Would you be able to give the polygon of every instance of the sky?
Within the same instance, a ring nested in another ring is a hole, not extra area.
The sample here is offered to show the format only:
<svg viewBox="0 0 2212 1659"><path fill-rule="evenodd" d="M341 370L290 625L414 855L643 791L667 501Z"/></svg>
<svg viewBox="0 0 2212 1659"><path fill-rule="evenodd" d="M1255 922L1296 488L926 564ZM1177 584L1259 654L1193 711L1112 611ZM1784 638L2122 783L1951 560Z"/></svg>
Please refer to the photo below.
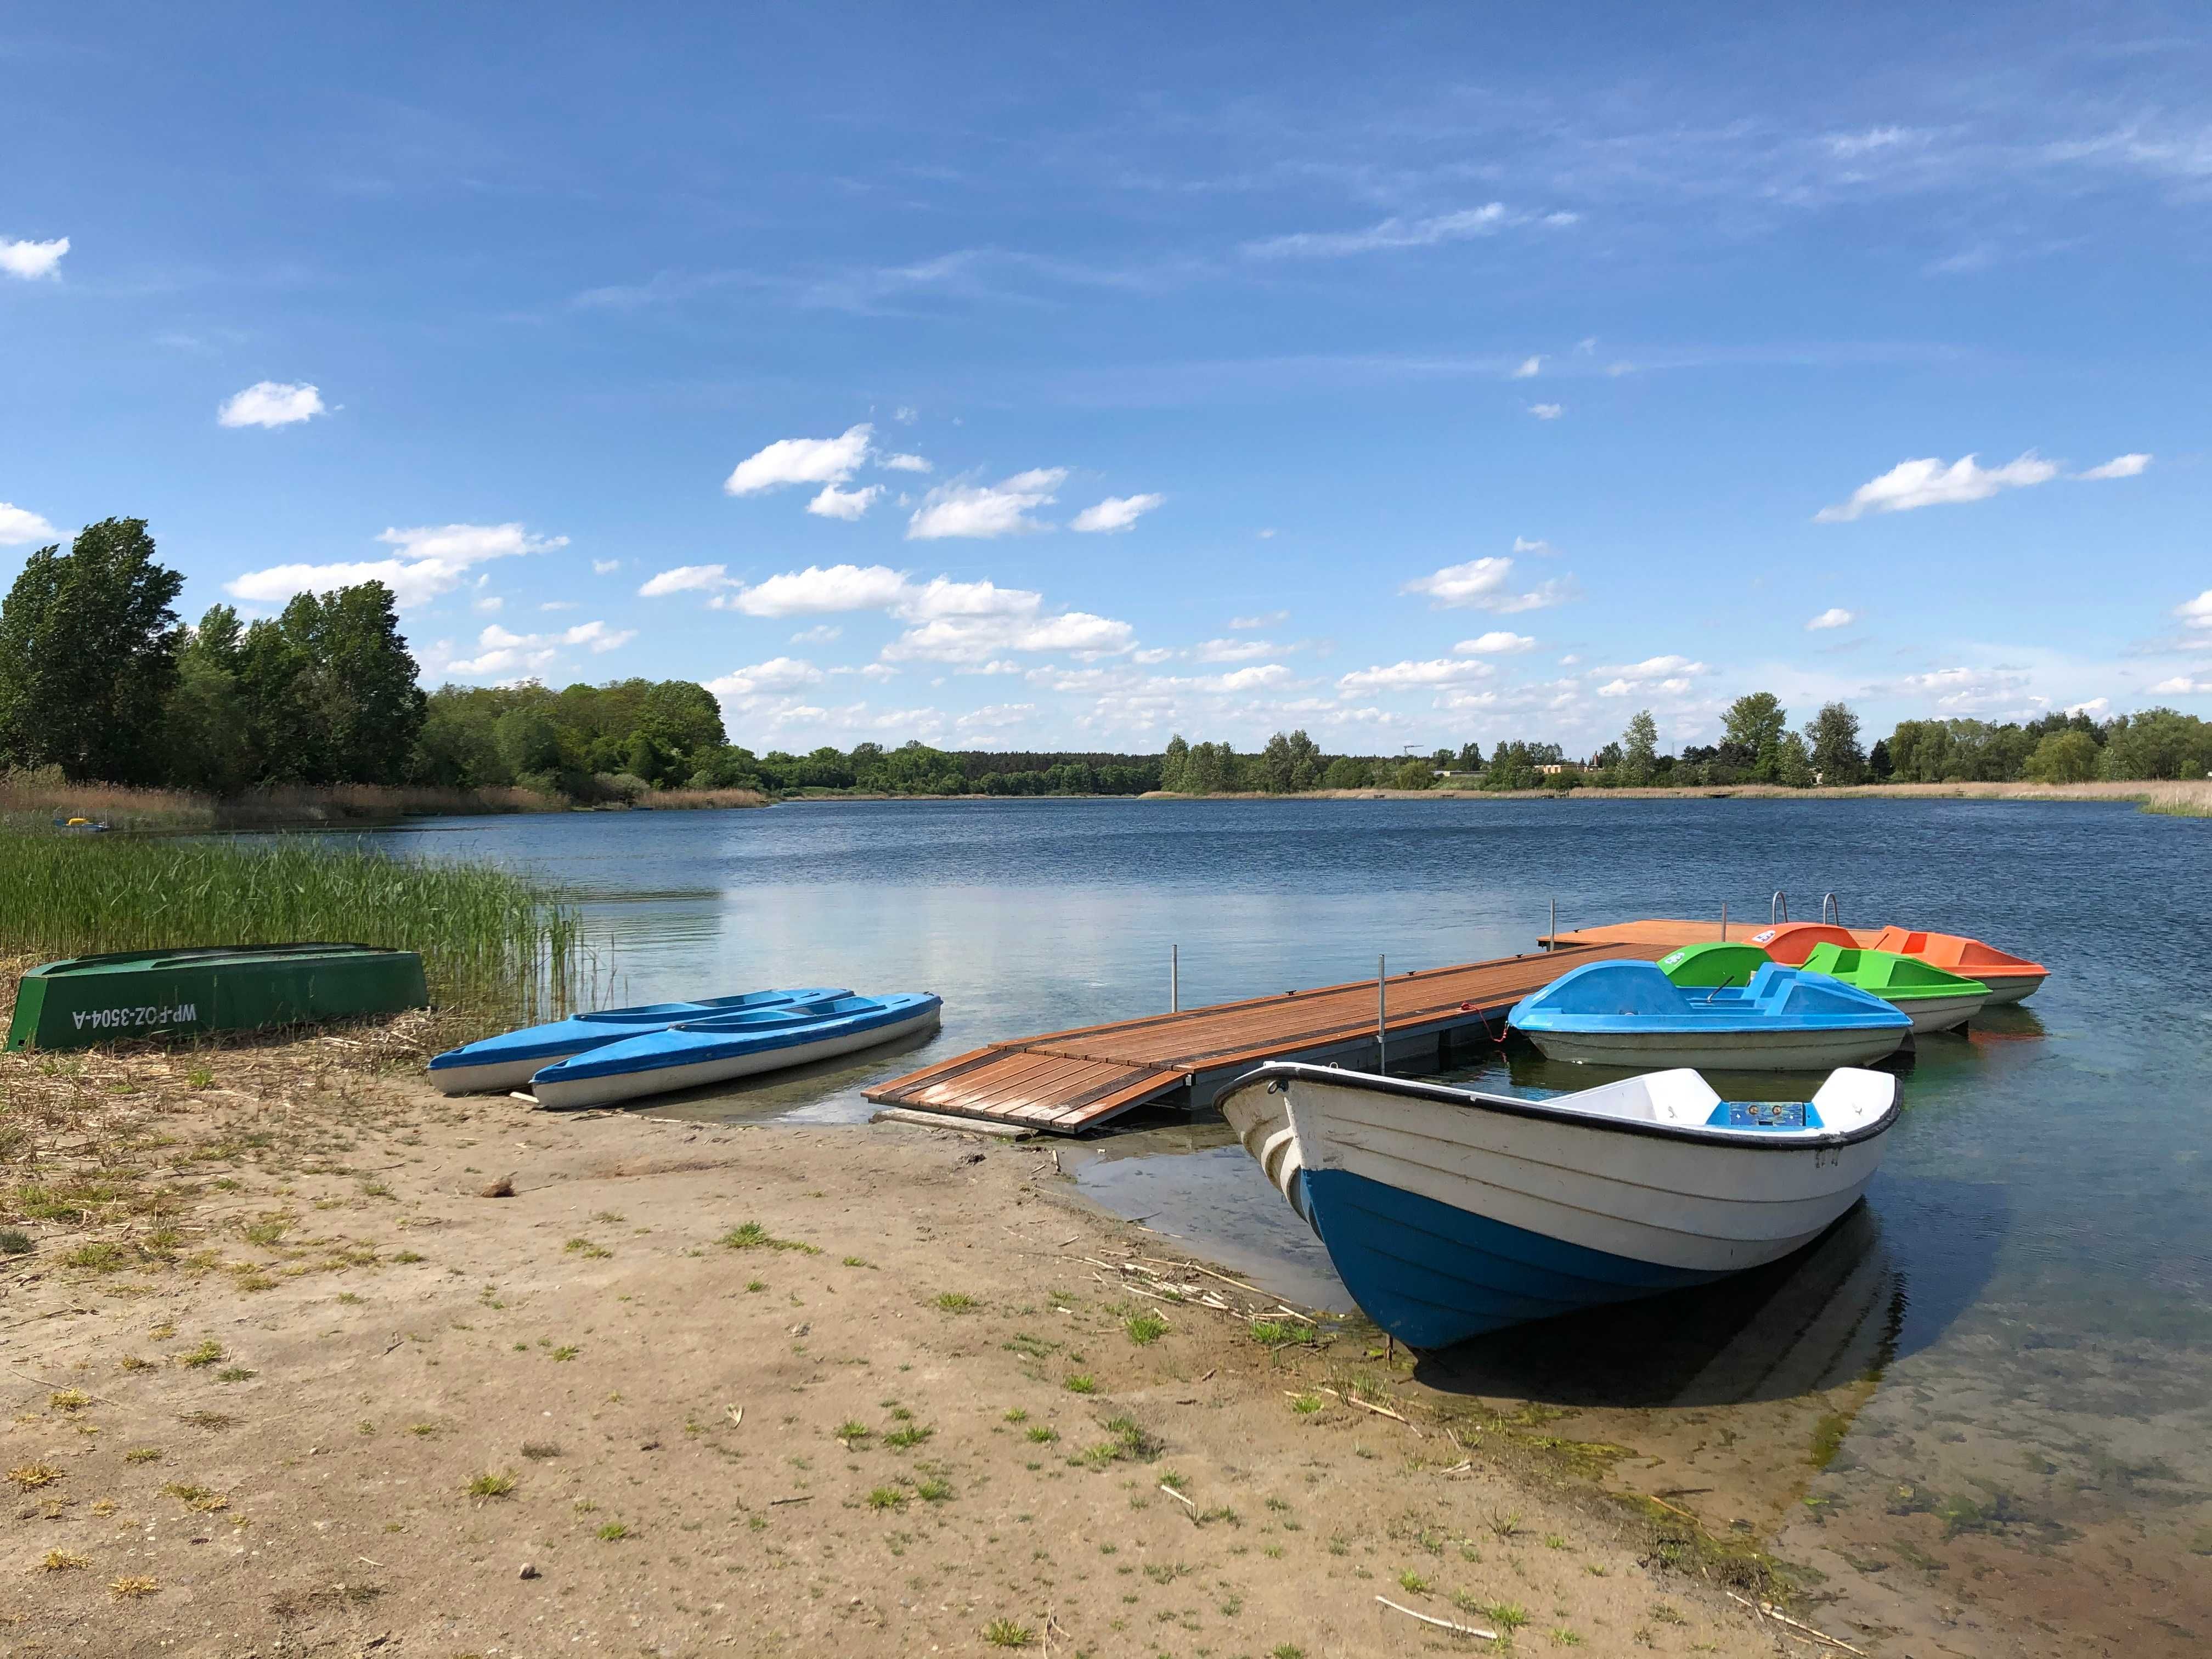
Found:
<svg viewBox="0 0 2212 1659"><path fill-rule="evenodd" d="M2200 5L1261 7L135 5L16 0L0 23L0 582L36 547L108 515L145 517L194 617L217 602L269 616L294 592L376 577L392 586L427 684L694 678L721 696L732 739L759 750L918 739L946 747L1158 750L1172 732L1253 747L1279 728L1362 754L1528 738L1589 753L1649 707L1668 746L1711 740L1732 697L1771 689L1800 720L1842 697L1879 733L1899 719L2212 706L2212 15Z"/></svg>

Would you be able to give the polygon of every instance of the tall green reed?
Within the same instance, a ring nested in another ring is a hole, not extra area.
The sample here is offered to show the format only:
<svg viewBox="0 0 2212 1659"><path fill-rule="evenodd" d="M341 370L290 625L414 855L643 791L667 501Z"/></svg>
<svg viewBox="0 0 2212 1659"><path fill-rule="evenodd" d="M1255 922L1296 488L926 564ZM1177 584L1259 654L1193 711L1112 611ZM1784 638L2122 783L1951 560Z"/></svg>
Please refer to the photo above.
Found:
<svg viewBox="0 0 2212 1659"><path fill-rule="evenodd" d="M398 860L360 843L319 837L224 841L0 833L0 952L70 956L166 947L305 942L354 943L415 950L422 954L434 1003L485 1018L524 1023L566 1015L590 989L594 969L581 945L579 915L541 882L490 865Z"/></svg>

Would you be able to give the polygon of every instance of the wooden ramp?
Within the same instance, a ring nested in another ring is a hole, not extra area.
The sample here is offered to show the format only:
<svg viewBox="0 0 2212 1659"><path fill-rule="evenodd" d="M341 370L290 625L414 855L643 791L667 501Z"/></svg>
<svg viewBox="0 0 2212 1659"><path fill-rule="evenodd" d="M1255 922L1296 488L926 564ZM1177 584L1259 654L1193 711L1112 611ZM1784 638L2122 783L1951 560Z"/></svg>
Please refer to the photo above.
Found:
<svg viewBox="0 0 2212 1659"><path fill-rule="evenodd" d="M994 1043L871 1088L866 1097L882 1104L988 1119L1068 1134L1096 1126L1137 1105L1188 1086L1193 1106L1206 1105L1235 1078L1270 1060L1374 1061L1377 1016L1376 981L1369 980ZM1612 956L1655 960L1679 943L1588 930L1553 951L1392 976L1388 982L1386 1032L1391 1060L1400 1065L1442 1054L1454 1032L1466 1027L1477 1041L1504 1036L1503 1017L1519 999L1573 967Z"/></svg>

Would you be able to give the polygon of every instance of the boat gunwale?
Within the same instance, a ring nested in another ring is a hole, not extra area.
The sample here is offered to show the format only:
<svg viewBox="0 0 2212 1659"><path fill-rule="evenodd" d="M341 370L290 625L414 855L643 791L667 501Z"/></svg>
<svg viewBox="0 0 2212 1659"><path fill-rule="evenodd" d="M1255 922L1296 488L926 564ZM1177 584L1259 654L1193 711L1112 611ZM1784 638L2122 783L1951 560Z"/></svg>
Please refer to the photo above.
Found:
<svg viewBox="0 0 2212 1659"><path fill-rule="evenodd" d="M1224 1098L1256 1083L1274 1079L1306 1079L1464 1107L1471 1106L1561 1126L1608 1130L1715 1148L1725 1146L1764 1152L1784 1152L1853 1146L1886 1133L1902 1113L1902 1091L1893 1088L1890 1104L1878 1119L1850 1130L1828 1130L1785 1139L1770 1131L1728 1131L1705 1125L1675 1125L1600 1116L1554 1106L1552 1103L1455 1088L1449 1085L1285 1060L1265 1065L1243 1075L1224 1095Z"/></svg>

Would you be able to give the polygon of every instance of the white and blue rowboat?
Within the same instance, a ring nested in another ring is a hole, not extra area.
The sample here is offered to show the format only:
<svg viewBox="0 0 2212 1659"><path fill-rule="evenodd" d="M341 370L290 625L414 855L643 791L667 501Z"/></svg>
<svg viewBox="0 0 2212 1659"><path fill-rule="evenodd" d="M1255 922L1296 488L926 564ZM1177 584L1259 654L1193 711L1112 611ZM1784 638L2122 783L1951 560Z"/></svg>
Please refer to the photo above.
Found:
<svg viewBox="0 0 2212 1659"><path fill-rule="evenodd" d="M691 1020L570 1058L534 1073L530 1090L543 1108L571 1109L602 1105L795 1066L881 1045L936 1028L942 1000L933 994L903 994L882 997L842 995L826 1000Z"/></svg>
<svg viewBox="0 0 2212 1659"><path fill-rule="evenodd" d="M1813 1241L1856 1203L1879 1165L1899 1106L1894 1078L1856 1068L1834 1071L1808 1103L1724 1102L1695 1071L1671 1069L1539 1102L1296 1063L1272 1063L1242 1078L1219 1101L1224 1117L1297 1212L1317 1232L1345 1285L1370 1319L1414 1348L1435 1348L1512 1325L1704 1283L1776 1261Z"/></svg>
<svg viewBox="0 0 2212 1659"><path fill-rule="evenodd" d="M692 1002L668 1002L599 1011L478 1041L436 1055L428 1062L430 1080L447 1095L521 1089L538 1071L562 1059L688 1020L747 1011L847 997L853 993L842 988L805 988L766 990Z"/></svg>
<svg viewBox="0 0 2212 1659"><path fill-rule="evenodd" d="M1681 988L1650 961L1606 960L1575 969L1522 1000L1508 1013L1508 1024L1526 1035L1547 1059L1629 1067L1689 1067L1716 1070L1824 1070L1877 1060L1893 1052L1911 1030L1911 1018L1889 1002L1828 975L1768 963L1741 988Z"/></svg>

